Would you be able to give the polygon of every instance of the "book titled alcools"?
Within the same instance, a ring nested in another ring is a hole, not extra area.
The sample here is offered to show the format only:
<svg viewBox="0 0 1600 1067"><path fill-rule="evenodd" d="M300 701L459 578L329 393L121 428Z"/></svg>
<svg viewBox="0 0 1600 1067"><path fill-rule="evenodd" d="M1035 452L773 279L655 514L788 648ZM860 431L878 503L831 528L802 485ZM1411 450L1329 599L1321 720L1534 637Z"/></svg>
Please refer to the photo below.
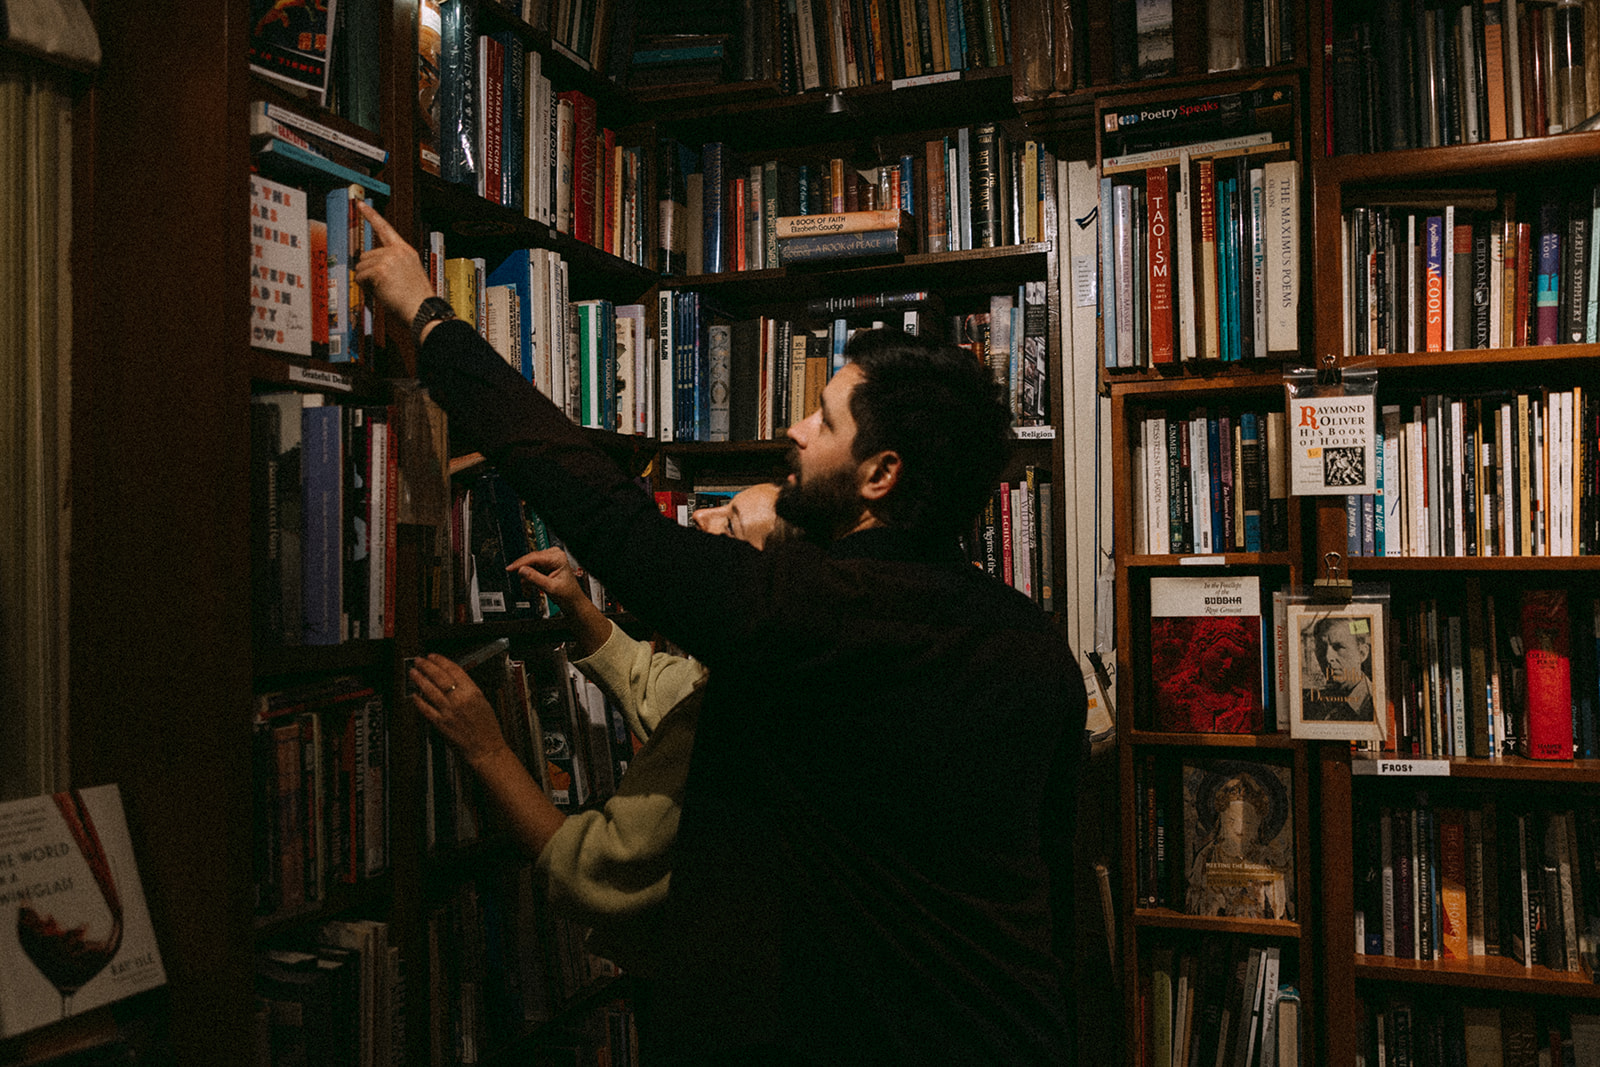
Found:
<svg viewBox="0 0 1600 1067"><path fill-rule="evenodd" d="M117 785L101 786L0 803L0 1004L0 1037L9 1037L164 984L166 979L138 873Z"/></svg>

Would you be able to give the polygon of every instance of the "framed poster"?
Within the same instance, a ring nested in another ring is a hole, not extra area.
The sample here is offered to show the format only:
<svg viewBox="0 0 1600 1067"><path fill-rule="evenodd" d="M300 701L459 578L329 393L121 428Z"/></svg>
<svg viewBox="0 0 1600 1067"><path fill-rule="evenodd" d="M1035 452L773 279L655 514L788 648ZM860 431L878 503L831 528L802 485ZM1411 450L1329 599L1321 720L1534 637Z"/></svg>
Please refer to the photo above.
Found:
<svg viewBox="0 0 1600 1067"><path fill-rule="evenodd" d="M1355 601L1346 603L1289 603L1285 623L1290 640L1289 673L1290 734L1297 738L1364 741L1383 741L1386 703L1384 603Z"/></svg>

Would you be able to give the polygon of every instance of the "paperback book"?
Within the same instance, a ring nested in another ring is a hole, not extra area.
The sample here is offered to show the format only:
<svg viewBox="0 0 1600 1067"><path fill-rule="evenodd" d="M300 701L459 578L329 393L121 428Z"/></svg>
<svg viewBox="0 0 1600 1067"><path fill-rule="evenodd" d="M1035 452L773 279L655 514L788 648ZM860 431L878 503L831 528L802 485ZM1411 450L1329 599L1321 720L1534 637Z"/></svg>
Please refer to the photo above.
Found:
<svg viewBox="0 0 1600 1067"><path fill-rule="evenodd" d="M1152 684L1155 707L1155 729L1168 732L1248 733L1264 730L1263 684L1264 670L1260 578L1252 575L1235 576L1151 578L1151 622Z"/></svg>
<svg viewBox="0 0 1600 1067"><path fill-rule="evenodd" d="M1287 767L1246 760L1186 761L1182 771L1186 887L1185 909L1189 914L1249 918L1293 920L1295 916L1294 861L1291 775Z"/></svg>

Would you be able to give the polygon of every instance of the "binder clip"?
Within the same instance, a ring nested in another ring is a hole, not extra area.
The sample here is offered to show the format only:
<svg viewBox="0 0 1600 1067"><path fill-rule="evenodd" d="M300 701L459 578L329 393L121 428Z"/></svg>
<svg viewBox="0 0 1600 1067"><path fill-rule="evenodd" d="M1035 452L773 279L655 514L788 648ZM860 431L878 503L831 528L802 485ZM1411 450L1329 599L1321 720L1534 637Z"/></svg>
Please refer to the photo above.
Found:
<svg viewBox="0 0 1600 1067"><path fill-rule="evenodd" d="M1318 387L1335 387L1341 385L1342 381L1341 370L1337 364L1335 356L1331 353L1325 353L1321 359L1321 363L1316 372L1315 382Z"/></svg>
<svg viewBox="0 0 1600 1067"><path fill-rule="evenodd" d="M1341 578L1339 574L1342 557L1340 553L1331 551L1324 555L1325 576L1314 580L1311 595L1313 601L1321 603L1349 603L1353 596L1353 581L1347 577Z"/></svg>

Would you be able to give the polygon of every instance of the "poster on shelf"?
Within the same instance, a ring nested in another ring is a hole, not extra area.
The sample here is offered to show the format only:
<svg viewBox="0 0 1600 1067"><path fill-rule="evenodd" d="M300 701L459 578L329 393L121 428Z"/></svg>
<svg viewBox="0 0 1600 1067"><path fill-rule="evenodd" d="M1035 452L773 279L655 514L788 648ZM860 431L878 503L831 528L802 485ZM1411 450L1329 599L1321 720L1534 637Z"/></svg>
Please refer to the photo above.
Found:
<svg viewBox="0 0 1600 1067"><path fill-rule="evenodd" d="M1290 458L1290 492L1295 495L1332 495L1371 494L1376 492L1376 398L1370 394L1326 397L1292 397L1289 402Z"/></svg>
<svg viewBox="0 0 1600 1067"><path fill-rule="evenodd" d="M11 1037L162 985L167 980L143 892L118 786L111 784L0 803L0 1037Z"/></svg>
<svg viewBox="0 0 1600 1067"><path fill-rule="evenodd" d="M1381 603L1353 601L1345 604L1289 603L1286 622L1290 645L1289 664L1290 734L1296 738L1382 742L1384 738L1386 699L1384 607Z"/></svg>

